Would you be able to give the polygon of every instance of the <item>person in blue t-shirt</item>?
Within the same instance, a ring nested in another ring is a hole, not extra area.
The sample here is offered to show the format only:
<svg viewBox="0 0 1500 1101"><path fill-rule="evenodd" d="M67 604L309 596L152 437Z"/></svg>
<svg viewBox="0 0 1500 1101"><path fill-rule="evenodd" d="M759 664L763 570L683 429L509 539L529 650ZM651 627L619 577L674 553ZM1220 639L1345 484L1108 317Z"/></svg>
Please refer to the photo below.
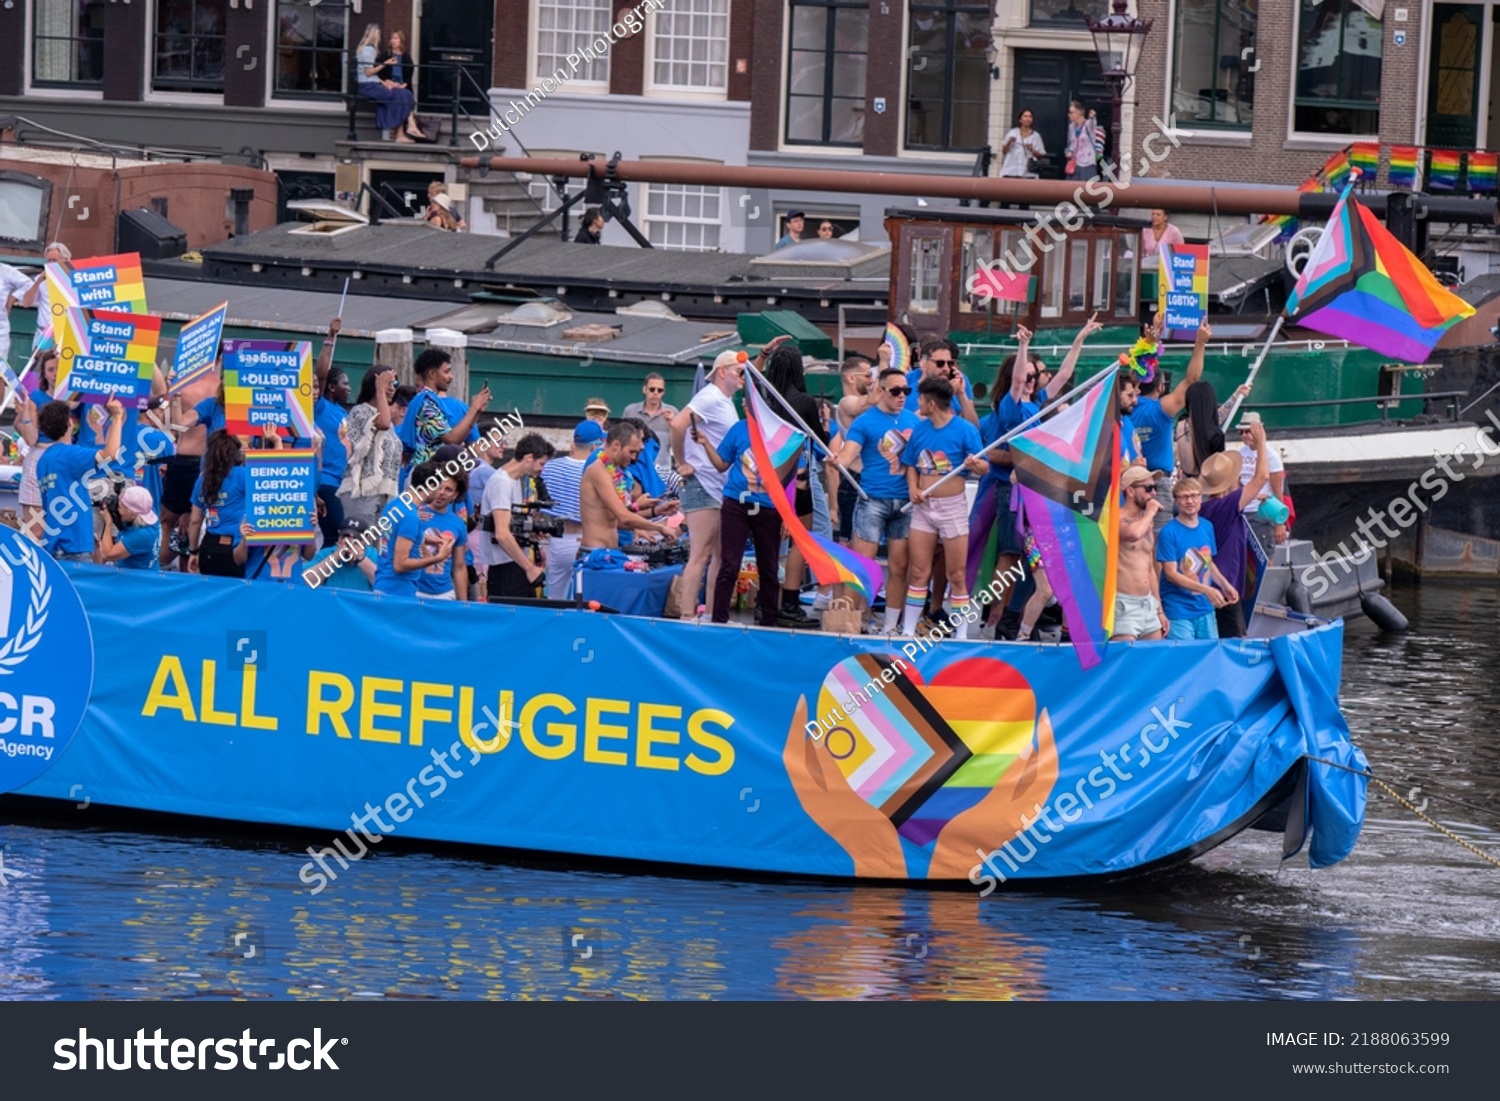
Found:
<svg viewBox="0 0 1500 1101"><path fill-rule="evenodd" d="M469 585L467 505L467 480L465 475L460 474L451 479L459 487L453 498L443 507L425 506L419 509L419 515L425 525L423 535L424 542L432 543L434 532L452 537L459 550L456 569L448 569L441 565L421 572L417 581L417 594L425 598L447 600L469 600Z"/></svg>
<svg viewBox="0 0 1500 1101"><path fill-rule="evenodd" d="M978 613L971 611L967 586L968 511L964 476L944 478L954 471L983 475L989 466L978 454L984 448L975 425L953 413L951 403L954 391L946 379L929 377L918 386L920 421L913 429L899 457L907 478L909 496L913 503L909 536L909 568L901 633L913 635L924 607L940 540L943 548L945 577L952 594L953 610L957 617L956 638L967 638L970 624L978 621Z"/></svg>
<svg viewBox="0 0 1500 1101"><path fill-rule="evenodd" d="M950 410L971 423L977 424L978 416L972 401L973 391L972 382L958 370L958 346L946 337L927 337L918 345L919 365L906 373L907 384L915 394L924 378L941 378L948 382L953 392Z"/></svg>
<svg viewBox="0 0 1500 1101"><path fill-rule="evenodd" d="M720 515L719 570L713 581L712 622L727 623L748 537L753 541L760 582L756 616L761 626L775 627L781 625L777 581L782 521L755 465L748 421L736 421L716 445L694 423L690 434L717 471L728 474L724 481ZM797 457L792 458L783 470L770 472L773 477L779 477L784 487L795 477Z"/></svg>
<svg viewBox="0 0 1500 1101"><path fill-rule="evenodd" d="M459 494L458 479L442 476L438 462L421 463L413 470L408 500L400 497L385 508L378 524L381 533L374 586L376 593L416 597L422 571L448 571L455 588L462 587L461 577L467 579L463 555L467 541L459 537L450 525L433 522L435 514L446 511Z"/></svg>
<svg viewBox="0 0 1500 1101"><path fill-rule="evenodd" d="M882 542L888 547L885 632L889 634L898 630L907 580L910 519L908 483L900 462L901 454L920 419L906 407L911 389L901 371L888 367L882 371L875 386L876 406L858 415L847 428L839 458L846 467L858 460L861 465L860 484L867 497L857 498L853 511L851 547L858 553L874 559Z"/></svg>
<svg viewBox="0 0 1500 1101"><path fill-rule="evenodd" d="M314 425L322 434L321 462L318 478L317 498L323 505L318 521L326 546L335 543L344 517L343 506L338 494L347 466L348 450L345 424L347 413L344 407L350 399L350 386L347 374L341 368L330 368L322 380L315 382Z"/></svg>
<svg viewBox="0 0 1500 1101"><path fill-rule="evenodd" d="M94 484L109 479L108 463L119 453L125 411L118 399L111 398L105 407L108 423L104 445L96 449L71 443L73 426L68 405L60 401L49 401L36 413L37 429L42 436L55 441L45 448L37 461L36 472L43 513L43 546L52 556L65 561L94 561L95 542L92 492Z"/></svg>
<svg viewBox="0 0 1500 1101"><path fill-rule="evenodd" d="M160 572L159 550L161 528L150 492L141 486L129 486L121 493L118 502L118 513L125 526L117 531L112 517L107 514L100 537L99 560L102 564L117 564L120 568Z"/></svg>
<svg viewBox="0 0 1500 1101"><path fill-rule="evenodd" d="M422 387L413 399L397 431L404 448L412 453L411 462L419 465L431 459L443 444L463 445L477 441L479 437L476 421L491 397L487 383L467 403L448 394L454 378L450 354L439 349L427 349L414 362L414 372Z"/></svg>
<svg viewBox="0 0 1500 1101"><path fill-rule="evenodd" d="M204 457L203 471L195 482L191 496L192 508L189 524L189 571L211 576L244 577L244 564L235 562L233 552L246 511L246 479L244 450L238 438L221 430L209 435Z"/></svg>
<svg viewBox="0 0 1500 1101"><path fill-rule="evenodd" d="M246 580L283 583L301 578L301 565L313 556L314 547L313 543L299 544L252 544L250 540L256 531L246 518L241 521L232 554L233 561L240 566Z"/></svg>
<svg viewBox="0 0 1500 1101"><path fill-rule="evenodd" d="M1177 516L1163 527L1157 538L1156 561L1162 564L1161 601L1169 623L1167 638L1172 639L1218 639L1215 610L1238 601L1238 593L1213 562L1217 547L1213 525L1200 517L1202 489L1198 479L1189 477L1179 481L1173 489Z"/></svg>
<svg viewBox="0 0 1500 1101"><path fill-rule="evenodd" d="M1138 400L1130 418L1146 467L1156 476L1155 495L1162 507L1157 511L1154 522L1158 532L1171 517L1172 505L1171 488L1175 459L1173 441L1176 419L1185 409L1187 389L1201 378L1204 369L1206 345L1211 338L1211 329L1206 320L1200 324L1186 376L1167 392L1168 379L1159 365L1153 377L1140 384ZM1146 334L1154 338L1160 329L1161 317L1160 313Z"/></svg>
<svg viewBox="0 0 1500 1101"><path fill-rule="evenodd" d="M134 436L123 435L125 446L120 460L116 467L120 473L148 491L152 501L153 511L160 511L164 489L164 479L167 460L175 455L175 446L170 435L156 425L150 410L140 418Z"/></svg>
<svg viewBox="0 0 1500 1101"><path fill-rule="evenodd" d="M325 548L303 567L301 574L302 580L310 586L371 592L376 573L376 550L366 542L367 526L357 518L347 518L341 527L337 544Z"/></svg>

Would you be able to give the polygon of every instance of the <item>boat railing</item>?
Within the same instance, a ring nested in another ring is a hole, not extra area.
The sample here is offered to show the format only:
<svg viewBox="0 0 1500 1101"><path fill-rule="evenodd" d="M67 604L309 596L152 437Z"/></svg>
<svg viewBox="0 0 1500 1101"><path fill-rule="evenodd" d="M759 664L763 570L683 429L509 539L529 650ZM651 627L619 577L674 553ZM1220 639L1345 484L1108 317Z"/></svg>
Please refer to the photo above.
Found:
<svg viewBox="0 0 1500 1101"><path fill-rule="evenodd" d="M1301 351L1342 351L1361 347L1348 341L1335 339L1306 339L1291 341L1279 341L1272 350ZM1209 355L1238 356L1242 358L1252 358L1259 354L1262 345L1258 343L1219 342L1206 344L1204 352ZM1002 344L985 343L979 344L960 344L961 356L986 354L1009 355L1018 346L1011 342ZM1071 348L1071 344L1058 343L1047 345L1031 342L1029 351L1045 357L1063 357ZM1194 344L1180 342L1162 344L1158 350L1161 355L1186 355L1192 352ZM1094 350L1085 345L1085 355Z"/></svg>
<svg viewBox="0 0 1500 1101"><path fill-rule="evenodd" d="M1283 410L1322 407L1333 405L1375 404L1379 407L1381 423L1389 423L1391 409L1404 402L1415 401L1431 402L1442 399L1453 399L1444 411L1448 421L1457 421L1460 411L1456 402L1468 396L1468 391L1452 390L1415 394L1399 394L1338 398L1324 398L1286 402L1260 402L1246 401L1242 408L1246 410Z"/></svg>

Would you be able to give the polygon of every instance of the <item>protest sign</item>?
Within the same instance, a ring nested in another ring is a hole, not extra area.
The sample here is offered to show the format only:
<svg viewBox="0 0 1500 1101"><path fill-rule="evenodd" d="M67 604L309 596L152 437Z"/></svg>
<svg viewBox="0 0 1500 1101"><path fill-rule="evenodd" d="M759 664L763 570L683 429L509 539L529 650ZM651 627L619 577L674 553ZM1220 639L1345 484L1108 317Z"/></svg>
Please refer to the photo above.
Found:
<svg viewBox="0 0 1500 1101"><path fill-rule="evenodd" d="M246 454L246 519L255 532L245 538L251 544L312 542L317 535L316 514L317 470L314 452L310 449L252 451Z"/></svg>
<svg viewBox="0 0 1500 1101"><path fill-rule="evenodd" d="M1178 337L1195 334L1207 313L1209 258L1207 245L1162 244L1160 248L1159 281L1159 309L1165 314L1164 331Z"/></svg>
<svg viewBox="0 0 1500 1101"><path fill-rule="evenodd" d="M76 261L72 264L71 283L77 298L71 304L90 310L101 309L143 314L146 310L146 295L140 253L132 253L95 257Z"/></svg>
<svg viewBox="0 0 1500 1101"><path fill-rule="evenodd" d="M184 324L179 333L176 345L169 392L176 392L195 381L210 371L218 356L227 309L227 301L212 310Z"/></svg>
<svg viewBox="0 0 1500 1101"><path fill-rule="evenodd" d="M313 374L311 345L308 341L286 342L235 339L223 342L223 366L227 430L235 435L260 437L272 432L289 443L307 446L313 442L312 391Z"/></svg>
<svg viewBox="0 0 1500 1101"><path fill-rule="evenodd" d="M60 349L56 391L88 402L103 404L117 396L126 407L142 408L149 399L155 360L160 338L161 318L151 315L96 310L90 317L85 311L68 309L63 312L69 319L63 344Z"/></svg>

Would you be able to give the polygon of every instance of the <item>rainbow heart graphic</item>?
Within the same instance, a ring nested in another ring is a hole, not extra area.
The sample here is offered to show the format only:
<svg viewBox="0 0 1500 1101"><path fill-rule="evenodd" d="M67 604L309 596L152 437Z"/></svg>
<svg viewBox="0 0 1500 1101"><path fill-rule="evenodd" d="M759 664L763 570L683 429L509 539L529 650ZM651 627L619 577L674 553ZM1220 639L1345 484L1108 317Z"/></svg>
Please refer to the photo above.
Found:
<svg viewBox="0 0 1500 1101"><path fill-rule="evenodd" d="M1037 718L1036 694L1021 673L1003 661L981 657L964 659L947 666L925 683L916 669L891 655L863 654L842 661L826 675L819 693L817 715L825 717L826 745L853 791L887 816L903 838L922 846L933 842L950 820L979 803L994 787L1034 736ZM895 672L889 683L880 676L885 669Z"/></svg>

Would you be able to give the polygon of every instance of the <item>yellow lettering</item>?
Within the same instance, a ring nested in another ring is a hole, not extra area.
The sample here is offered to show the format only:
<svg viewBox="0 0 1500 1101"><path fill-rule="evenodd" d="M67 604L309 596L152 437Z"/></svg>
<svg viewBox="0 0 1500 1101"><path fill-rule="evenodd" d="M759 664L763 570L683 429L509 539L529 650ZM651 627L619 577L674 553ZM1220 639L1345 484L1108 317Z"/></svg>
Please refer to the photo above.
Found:
<svg viewBox="0 0 1500 1101"><path fill-rule="evenodd" d="M466 705L460 739L472 751L484 755L496 753L508 746L513 729L512 722L514 714L514 692L510 690L501 691L499 702L499 711L497 716L487 708L483 710L484 717L478 725L468 719L472 714L472 689L465 687L460 690L464 695L461 705L461 712ZM493 727L492 718L499 719L499 729L493 731L488 739L479 736L476 731L481 728L488 730Z"/></svg>
<svg viewBox="0 0 1500 1101"><path fill-rule="evenodd" d="M719 709L700 709L692 714L689 720L688 731L690 739L706 749L714 750L718 755L716 760L705 761L692 752L685 760L689 768L703 775L722 775L732 767L734 756L733 746L725 739L704 729L708 723L717 723L725 734L733 723L733 717Z"/></svg>
<svg viewBox="0 0 1500 1101"><path fill-rule="evenodd" d="M307 722L307 733L314 735L320 733L322 717L328 717L335 732L340 737L347 739L353 737L345 716L354 699L354 690L351 680L339 674L313 670L309 675ZM323 689L330 686L336 689L336 698L329 700L323 698Z"/></svg>
<svg viewBox="0 0 1500 1101"><path fill-rule="evenodd" d="M601 750L598 743L602 738L621 739L629 737L629 728L623 725L609 724L600 721L602 714L628 714L631 708L630 701L614 699L588 698L586 709L585 744L583 759L588 762L628 766L629 758L626 752Z"/></svg>
<svg viewBox="0 0 1500 1101"><path fill-rule="evenodd" d="M396 679L372 677L361 677L360 720L359 739L395 744L400 744L400 731L375 727L375 720L382 717L399 718L403 711L400 702L385 702L375 699L378 692L390 692L399 693L403 687L403 682Z"/></svg>
<svg viewBox="0 0 1500 1101"><path fill-rule="evenodd" d="M178 710L185 722L196 722L196 714L186 681L180 658L173 655L164 655L157 668L142 713L143 717L153 717L162 709ZM169 695L165 690L170 681L172 691Z"/></svg>
<svg viewBox="0 0 1500 1101"><path fill-rule="evenodd" d="M419 746L423 744L423 730L428 721L450 723L453 717L451 710L434 708L427 706L428 697L451 698L455 692L452 686L425 682L413 682L411 689L411 712L409 730L409 744Z"/></svg>
<svg viewBox="0 0 1500 1101"><path fill-rule="evenodd" d="M529 699L521 711L519 723L521 738L531 752L544 759L555 760L564 759L573 752L576 744L576 726L571 724L549 723L545 732L558 740L555 746L544 745L537 740L534 724L537 713L544 708L555 708L565 715L573 714L577 709L567 698L555 693L543 693Z"/></svg>
<svg viewBox="0 0 1500 1101"><path fill-rule="evenodd" d="M244 664L243 671L241 711L242 713L241 724L244 728L274 731L278 729L278 719L273 716L260 716L255 713L255 704L258 676L258 666L254 664Z"/></svg>
<svg viewBox="0 0 1500 1101"><path fill-rule="evenodd" d="M680 743L681 732L677 730L662 730L654 727L653 720L658 718L680 720L682 716L682 709L678 706L644 703L639 705L635 762L637 767L666 770L678 770L681 762L675 757L654 756L651 751L654 745L676 745Z"/></svg>
<svg viewBox="0 0 1500 1101"><path fill-rule="evenodd" d="M219 711L214 708L215 687L217 670L215 661L205 659L202 663L201 721L205 723L230 726L236 725L236 715L231 712Z"/></svg>

